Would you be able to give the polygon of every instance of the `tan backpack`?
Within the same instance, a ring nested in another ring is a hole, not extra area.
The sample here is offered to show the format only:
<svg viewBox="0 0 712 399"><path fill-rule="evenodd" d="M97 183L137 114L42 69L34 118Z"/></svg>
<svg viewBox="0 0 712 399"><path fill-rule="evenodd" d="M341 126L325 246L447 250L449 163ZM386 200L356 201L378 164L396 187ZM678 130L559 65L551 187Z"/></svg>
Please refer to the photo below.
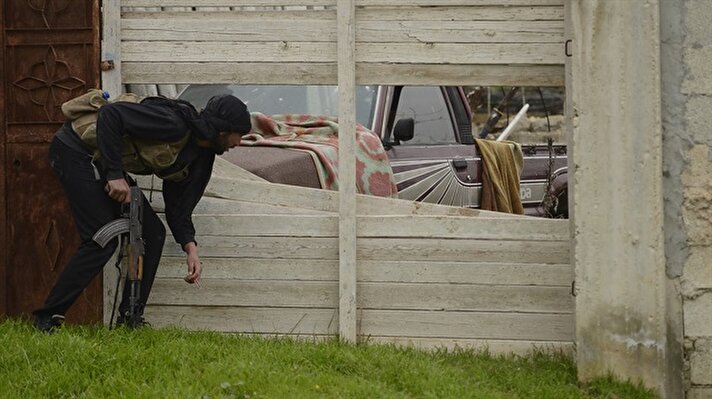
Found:
<svg viewBox="0 0 712 399"><path fill-rule="evenodd" d="M124 137L122 148L122 160L125 170L130 173L146 175L154 174L163 179L177 181L184 179L187 175L187 167L175 173L165 174L161 172L172 165L176 160L178 155L188 142L190 135L189 133L178 141L170 142ZM99 108L109 103L107 94L99 89L91 89L86 93L74 98L62 104L61 109L63 113L70 121L73 129L94 154L94 159L99 159L100 155L98 148L96 128ZM126 93L116 97L116 102L127 102L138 103L144 98L132 93Z"/></svg>

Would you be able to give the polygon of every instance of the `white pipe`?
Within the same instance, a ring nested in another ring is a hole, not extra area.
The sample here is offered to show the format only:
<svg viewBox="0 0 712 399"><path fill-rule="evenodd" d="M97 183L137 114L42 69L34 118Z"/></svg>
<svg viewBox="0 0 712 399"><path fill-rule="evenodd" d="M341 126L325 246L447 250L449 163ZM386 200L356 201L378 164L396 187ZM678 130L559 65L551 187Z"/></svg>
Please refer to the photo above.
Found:
<svg viewBox="0 0 712 399"><path fill-rule="evenodd" d="M529 107L529 104L524 104L524 105L501 134L497 137L496 141L501 141L506 139L509 135L515 126L521 119L526 113Z"/></svg>

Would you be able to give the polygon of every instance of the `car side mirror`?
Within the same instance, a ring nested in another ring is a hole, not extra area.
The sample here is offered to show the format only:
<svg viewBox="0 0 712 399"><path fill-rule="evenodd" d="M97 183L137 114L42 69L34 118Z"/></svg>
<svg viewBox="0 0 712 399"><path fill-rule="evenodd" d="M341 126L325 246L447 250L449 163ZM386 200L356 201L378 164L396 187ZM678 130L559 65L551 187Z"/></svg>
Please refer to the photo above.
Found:
<svg viewBox="0 0 712 399"><path fill-rule="evenodd" d="M400 144L401 141L408 141L414 138L414 118L404 118L398 120L395 125L393 132L394 139L396 143Z"/></svg>

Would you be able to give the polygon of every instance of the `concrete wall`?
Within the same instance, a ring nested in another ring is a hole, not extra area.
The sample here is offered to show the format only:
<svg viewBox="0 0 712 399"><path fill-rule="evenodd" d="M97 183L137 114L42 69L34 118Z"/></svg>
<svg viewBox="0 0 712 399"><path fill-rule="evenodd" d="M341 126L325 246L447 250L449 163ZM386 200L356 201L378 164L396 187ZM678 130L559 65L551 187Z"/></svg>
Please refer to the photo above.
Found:
<svg viewBox="0 0 712 399"><path fill-rule="evenodd" d="M661 4L662 108L664 144L665 240L667 276L679 280L682 295L685 369L684 374L687 397L693 399L712 398L712 149L712 59L712 3L708 0L663 0Z"/></svg>
<svg viewBox="0 0 712 399"><path fill-rule="evenodd" d="M667 277L664 248L663 149L661 102L660 0L622 1L598 0L572 0L571 5L571 22L574 40L572 63L572 94L574 111L573 154L569 160L574 186L573 249L576 272L576 335L579 378L585 381L611 372L620 378L638 381L657 390L665 399L682 397L681 312L676 280Z"/></svg>

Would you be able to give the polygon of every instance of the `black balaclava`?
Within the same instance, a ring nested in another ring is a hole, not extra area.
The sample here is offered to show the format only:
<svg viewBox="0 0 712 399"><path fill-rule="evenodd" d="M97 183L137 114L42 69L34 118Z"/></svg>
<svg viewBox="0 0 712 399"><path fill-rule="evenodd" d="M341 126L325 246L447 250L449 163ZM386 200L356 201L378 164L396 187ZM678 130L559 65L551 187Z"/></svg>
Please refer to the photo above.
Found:
<svg viewBox="0 0 712 399"><path fill-rule="evenodd" d="M239 99L232 95L218 95L211 98L206 105L205 109L201 112L198 120L194 120L193 124L197 134L202 138L212 141L218 136L220 132L240 133L245 134L251 130L251 126L250 115L245 104Z"/></svg>

